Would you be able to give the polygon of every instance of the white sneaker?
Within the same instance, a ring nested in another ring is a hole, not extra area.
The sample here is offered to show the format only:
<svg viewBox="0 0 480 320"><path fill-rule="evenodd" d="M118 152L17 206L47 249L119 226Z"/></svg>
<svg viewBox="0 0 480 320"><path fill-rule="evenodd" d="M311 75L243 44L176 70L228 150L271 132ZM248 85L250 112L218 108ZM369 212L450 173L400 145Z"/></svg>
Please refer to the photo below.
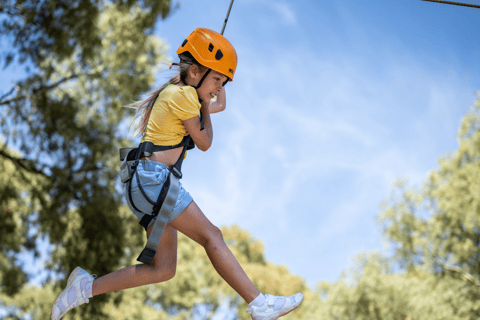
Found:
<svg viewBox="0 0 480 320"><path fill-rule="evenodd" d="M273 320L277 318L287 314L296 308L303 300L303 293L298 293L289 297L277 296L273 296L265 293L265 303L261 306L251 306L247 309L247 313L251 315L253 320Z"/></svg>
<svg viewBox="0 0 480 320"><path fill-rule="evenodd" d="M67 285L57 298L52 308L51 316L51 320L59 320L66 312L75 307L89 302L89 297L91 297L91 285L90 283L87 289L87 284L95 279L96 275L93 276L78 266L71 273L67 281Z"/></svg>

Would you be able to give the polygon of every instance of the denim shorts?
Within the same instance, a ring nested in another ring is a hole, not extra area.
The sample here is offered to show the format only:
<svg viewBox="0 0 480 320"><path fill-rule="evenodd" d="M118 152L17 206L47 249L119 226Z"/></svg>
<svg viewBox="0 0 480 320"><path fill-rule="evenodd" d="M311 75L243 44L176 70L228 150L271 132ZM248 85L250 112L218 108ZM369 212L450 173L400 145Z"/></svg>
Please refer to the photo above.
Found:
<svg viewBox="0 0 480 320"><path fill-rule="evenodd" d="M163 185L165 182L170 171L166 165L157 161L145 160L140 160L135 173L131 180L131 194L134 206L143 212L136 211L130 202L130 199L128 195L128 183L124 183L124 194L128 205L139 221L143 218L144 214L151 214L154 206L147 201L138 187L137 182L137 174L144 191L153 202L156 202ZM176 203L168 221L169 223L183 212L183 210L194 200L191 196L182 186L181 182L179 182L179 191ZM150 222L147 229L155 222L156 218L155 216Z"/></svg>

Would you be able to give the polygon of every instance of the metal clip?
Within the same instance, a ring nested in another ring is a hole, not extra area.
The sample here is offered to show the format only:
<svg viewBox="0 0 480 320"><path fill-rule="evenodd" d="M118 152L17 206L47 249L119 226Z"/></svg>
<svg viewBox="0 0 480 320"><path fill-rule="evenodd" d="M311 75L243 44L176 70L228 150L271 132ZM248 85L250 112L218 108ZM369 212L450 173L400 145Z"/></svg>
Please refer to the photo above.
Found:
<svg viewBox="0 0 480 320"><path fill-rule="evenodd" d="M182 177L182 173L179 171L178 170L175 166L172 166L169 168L172 173L179 179L183 178Z"/></svg>

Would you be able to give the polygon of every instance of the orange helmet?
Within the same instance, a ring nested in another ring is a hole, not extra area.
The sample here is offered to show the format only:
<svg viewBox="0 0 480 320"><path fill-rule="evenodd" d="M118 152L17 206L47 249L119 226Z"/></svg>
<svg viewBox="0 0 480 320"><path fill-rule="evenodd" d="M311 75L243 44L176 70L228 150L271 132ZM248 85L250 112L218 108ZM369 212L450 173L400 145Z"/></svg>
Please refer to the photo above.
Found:
<svg viewBox="0 0 480 320"><path fill-rule="evenodd" d="M232 81L233 79L237 64L237 57L235 49L229 41L222 35L212 30L204 28L197 28L186 38L176 52L178 54L188 52L202 65L218 72L226 76L229 79L226 81Z"/></svg>

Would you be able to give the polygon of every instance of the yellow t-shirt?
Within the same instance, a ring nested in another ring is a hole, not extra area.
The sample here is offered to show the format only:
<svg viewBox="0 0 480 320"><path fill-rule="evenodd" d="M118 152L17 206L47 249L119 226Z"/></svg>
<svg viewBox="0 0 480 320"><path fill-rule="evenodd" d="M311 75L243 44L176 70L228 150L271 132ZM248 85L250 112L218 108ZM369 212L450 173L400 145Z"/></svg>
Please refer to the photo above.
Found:
<svg viewBox="0 0 480 320"><path fill-rule="evenodd" d="M160 93L156 100L152 109L144 135L141 141L144 142L145 140L153 142L156 145L175 145L181 142L187 132L181 121L186 120L199 115L201 107L196 90L190 86L178 86L171 83Z"/></svg>

